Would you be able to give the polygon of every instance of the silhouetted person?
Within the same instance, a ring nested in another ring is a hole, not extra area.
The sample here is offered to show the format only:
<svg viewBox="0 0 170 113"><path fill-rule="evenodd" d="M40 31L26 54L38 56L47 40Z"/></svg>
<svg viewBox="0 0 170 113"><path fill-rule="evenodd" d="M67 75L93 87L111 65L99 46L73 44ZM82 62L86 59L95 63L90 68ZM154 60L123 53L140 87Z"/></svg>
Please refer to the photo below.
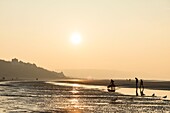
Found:
<svg viewBox="0 0 170 113"><path fill-rule="evenodd" d="M115 85L113 80L111 79L110 85L107 86L108 90L108 91L112 91L115 92ZM109 89L110 88L112 89Z"/></svg>
<svg viewBox="0 0 170 113"><path fill-rule="evenodd" d="M143 80L141 78L140 85L140 92L141 96L146 95L144 93L144 89Z"/></svg>
<svg viewBox="0 0 170 113"><path fill-rule="evenodd" d="M110 85L113 85L114 83L115 82L111 79Z"/></svg>
<svg viewBox="0 0 170 113"><path fill-rule="evenodd" d="M135 77L136 81L136 96L138 96L138 78Z"/></svg>

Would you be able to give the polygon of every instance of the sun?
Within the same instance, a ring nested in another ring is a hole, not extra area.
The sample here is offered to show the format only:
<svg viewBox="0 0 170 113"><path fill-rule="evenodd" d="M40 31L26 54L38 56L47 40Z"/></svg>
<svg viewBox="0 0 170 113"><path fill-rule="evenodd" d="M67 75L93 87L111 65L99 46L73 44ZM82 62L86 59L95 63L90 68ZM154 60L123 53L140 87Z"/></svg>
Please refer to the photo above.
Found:
<svg viewBox="0 0 170 113"><path fill-rule="evenodd" d="M75 32L75 33L72 34L70 38L70 39L72 43L72 44L77 45L81 43L81 37L80 33Z"/></svg>

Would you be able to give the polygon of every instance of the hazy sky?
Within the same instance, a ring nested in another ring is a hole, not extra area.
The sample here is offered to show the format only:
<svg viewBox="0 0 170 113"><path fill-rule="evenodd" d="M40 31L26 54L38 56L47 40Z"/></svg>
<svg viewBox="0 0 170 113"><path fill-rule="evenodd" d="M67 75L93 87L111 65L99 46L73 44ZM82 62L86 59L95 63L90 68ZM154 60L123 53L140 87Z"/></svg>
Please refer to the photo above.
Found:
<svg viewBox="0 0 170 113"><path fill-rule="evenodd" d="M140 72L153 73L153 78L159 75L163 75L160 77L165 77L169 78L170 73L170 0L0 0L0 58L2 59L9 60L15 57L24 61L34 62L38 65L52 70L63 69L106 69L133 72ZM80 35L82 39L80 44L73 44L70 40L70 38L74 32L81 34Z"/></svg>

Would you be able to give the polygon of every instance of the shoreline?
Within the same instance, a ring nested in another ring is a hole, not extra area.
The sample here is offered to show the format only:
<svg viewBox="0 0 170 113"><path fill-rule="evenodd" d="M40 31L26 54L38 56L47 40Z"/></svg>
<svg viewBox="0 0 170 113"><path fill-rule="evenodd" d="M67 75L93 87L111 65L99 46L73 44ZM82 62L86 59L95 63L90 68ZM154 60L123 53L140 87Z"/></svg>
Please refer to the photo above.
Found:
<svg viewBox="0 0 170 113"><path fill-rule="evenodd" d="M91 85L106 86L110 83L110 79L105 79L101 80L103 79L98 80L86 79L71 78L68 78L64 79L59 79L54 80L52 81L56 82L66 83L64 82L76 84ZM170 81L156 80L143 80L144 84L144 88L146 89L157 90L163 90L170 91ZM136 88L135 83L136 85L136 81L134 80L129 80L117 79L113 79L115 82L116 87L123 88ZM0 80L0 82L9 81L33 81L37 82L42 81L51 81L53 80L35 80L25 79L21 79L19 80Z"/></svg>
<svg viewBox="0 0 170 113"><path fill-rule="evenodd" d="M96 80L80 79L64 79L60 80L54 80L58 82L64 83L64 82L77 84L92 85L107 86L110 82L111 81L106 79L104 80ZM170 85L169 87L170 81L154 80L143 80L145 89L158 90L166 90L170 91ZM137 87L134 85L136 84L135 80L121 80L115 79L117 80L112 79L115 81L115 85L118 87L123 88L133 88Z"/></svg>

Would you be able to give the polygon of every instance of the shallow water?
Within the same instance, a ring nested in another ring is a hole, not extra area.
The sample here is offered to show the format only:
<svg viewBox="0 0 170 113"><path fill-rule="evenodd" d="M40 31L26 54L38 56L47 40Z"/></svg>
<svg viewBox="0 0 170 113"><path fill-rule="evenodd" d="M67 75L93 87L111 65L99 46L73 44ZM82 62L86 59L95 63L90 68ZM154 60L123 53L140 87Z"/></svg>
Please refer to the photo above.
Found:
<svg viewBox="0 0 170 113"><path fill-rule="evenodd" d="M107 92L106 86L89 85L77 84L71 83L55 82L45 82L48 83L61 86L67 86L82 87L88 89L96 89L101 90ZM165 98L170 100L170 91L166 90L157 90L145 89L144 92L146 95L144 96L153 96L151 95L156 94L154 95L160 98L164 97L162 96L167 96L167 98ZM116 93L117 92L121 94L130 95L135 95L136 93L136 89L134 88L123 88L117 87L116 89ZM138 92L140 96L139 89L138 91Z"/></svg>
<svg viewBox="0 0 170 113"><path fill-rule="evenodd" d="M157 90L145 89L144 92L145 96L152 96L154 93L156 97L166 100L170 100L170 91L166 90ZM134 88L120 88L117 92L128 95L135 95L136 93L136 89ZM165 96L166 96L168 97L166 98L161 98ZM139 90L138 93L140 96Z"/></svg>
<svg viewBox="0 0 170 113"><path fill-rule="evenodd" d="M62 83L50 82L22 81L17 81L13 82L0 82L0 112L13 112L11 113L20 112L36 112L34 113L43 112L67 112L71 113L92 112L102 113L105 112L170 112L170 101L162 99L159 97L138 97L131 95L125 95L119 94L121 93L126 94L128 94L127 90L132 94L131 92L135 92L134 89L128 89L122 88L118 89L119 93L115 93L107 92L104 86L98 86L86 85L74 84Z"/></svg>

